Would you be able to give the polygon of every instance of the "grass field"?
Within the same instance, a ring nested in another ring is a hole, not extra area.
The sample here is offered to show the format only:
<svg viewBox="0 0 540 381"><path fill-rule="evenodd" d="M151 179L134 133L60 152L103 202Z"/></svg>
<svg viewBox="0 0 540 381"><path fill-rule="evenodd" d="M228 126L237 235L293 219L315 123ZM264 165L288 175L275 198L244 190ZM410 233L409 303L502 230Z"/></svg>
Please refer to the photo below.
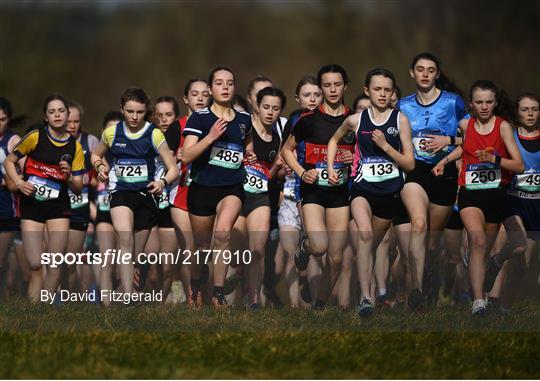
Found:
<svg viewBox="0 0 540 381"><path fill-rule="evenodd" d="M396 310L383 310L371 319L361 321L355 318L354 311L344 312L331 308L323 312L299 311L289 309L250 311L244 309L187 311L183 306L145 304L133 307L115 306L107 309L94 305L67 303L61 306L33 305L22 299L12 299L3 302L0 308L0 377L7 378L375 378L540 378L540 364L538 357L540 342L540 302L531 302L517 306L511 315L494 315L481 319L470 319L467 307L440 307L420 315Z"/></svg>

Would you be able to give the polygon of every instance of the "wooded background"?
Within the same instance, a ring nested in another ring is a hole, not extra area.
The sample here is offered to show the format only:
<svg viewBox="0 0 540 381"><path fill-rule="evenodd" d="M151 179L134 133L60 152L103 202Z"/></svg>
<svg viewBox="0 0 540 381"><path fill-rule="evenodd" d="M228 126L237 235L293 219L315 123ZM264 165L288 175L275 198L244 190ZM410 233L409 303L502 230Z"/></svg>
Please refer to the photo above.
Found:
<svg viewBox="0 0 540 381"><path fill-rule="evenodd" d="M98 1L0 1L0 94L11 100L17 114L25 113L33 122L41 120L41 102L50 92L59 92L80 102L85 107L84 128L98 134L103 114L112 109L118 109L120 93L130 85L142 86L153 99L165 94L179 97L187 80L193 77L206 78L210 69L218 65L227 65L237 73L237 92L245 95L248 81L257 74L268 75L285 91L290 101L286 111L294 110L293 92L299 78L306 74L315 74L319 67L328 63L341 63L352 77L345 99L350 102L361 91L365 73L376 66L386 67L394 72L405 95L414 90L414 84L407 74L412 57L420 51L431 51L443 61L443 69L466 92L475 79L493 79L513 96L525 90L540 93L540 1L426 1L404 0L400 1Z"/></svg>

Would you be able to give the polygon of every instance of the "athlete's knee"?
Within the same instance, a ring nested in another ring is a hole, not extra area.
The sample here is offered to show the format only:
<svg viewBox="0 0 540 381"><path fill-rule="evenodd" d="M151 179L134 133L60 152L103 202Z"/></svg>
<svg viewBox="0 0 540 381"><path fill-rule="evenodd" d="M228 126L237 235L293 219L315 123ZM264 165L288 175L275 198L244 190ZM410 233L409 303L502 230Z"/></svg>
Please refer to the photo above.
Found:
<svg viewBox="0 0 540 381"><path fill-rule="evenodd" d="M374 235L372 230L366 229L361 229L359 232L359 239L364 243L371 242L373 239Z"/></svg>
<svg viewBox="0 0 540 381"><path fill-rule="evenodd" d="M425 218L421 217L416 217L411 220L411 229L416 232L426 232L427 230L427 222Z"/></svg>
<svg viewBox="0 0 540 381"><path fill-rule="evenodd" d="M485 236L483 235L477 234L472 238L471 247L471 252L476 253L481 253L483 254L487 249L487 241Z"/></svg>
<svg viewBox="0 0 540 381"><path fill-rule="evenodd" d="M329 256L329 263L332 270L337 271L335 270L340 271L342 267L343 260L342 255L336 255Z"/></svg>
<svg viewBox="0 0 540 381"><path fill-rule="evenodd" d="M218 230L215 231L213 239L214 247L214 248L219 249L229 248L231 237L230 231Z"/></svg>

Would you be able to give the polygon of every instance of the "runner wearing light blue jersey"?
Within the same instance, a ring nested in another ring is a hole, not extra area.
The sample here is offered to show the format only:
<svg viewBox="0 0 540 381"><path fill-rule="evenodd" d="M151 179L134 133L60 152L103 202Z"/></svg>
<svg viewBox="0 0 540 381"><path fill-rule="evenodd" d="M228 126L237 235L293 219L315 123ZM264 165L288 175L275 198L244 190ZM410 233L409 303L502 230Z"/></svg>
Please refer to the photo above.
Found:
<svg viewBox="0 0 540 381"><path fill-rule="evenodd" d="M413 289L409 296L409 306L415 310L423 308L425 304L424 292L428 292L431 300L436 300L436 295L430 295L440 236L451 213L457 192L457 168L448 165L442 177L435 177L430 171L440 159L454 148L455 144L461 142L461 138L457 138L458 123L466 114L463 100L457 93L446 91L453 86L441 71L440 60L428 53L421 53L414 58L409 73L416 83L416 92L400 101L398 107L410 120L415 156L415 169L407 175L406 183L402 191L401 196L411 220L411 237L409 246L410 254L409 258ZM428 247L428 253L426 257L426 234L430 232ZM424 260L426 260L426 270L424 273Z"/></svg>

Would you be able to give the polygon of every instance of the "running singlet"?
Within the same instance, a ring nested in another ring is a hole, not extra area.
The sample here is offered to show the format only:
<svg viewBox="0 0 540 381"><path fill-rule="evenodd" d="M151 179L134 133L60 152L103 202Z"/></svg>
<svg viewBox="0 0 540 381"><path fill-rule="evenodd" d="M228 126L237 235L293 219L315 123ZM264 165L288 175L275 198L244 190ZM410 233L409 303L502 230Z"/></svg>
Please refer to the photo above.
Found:
<svg viewBox="0 0 540 381"><path fill-rule="evenodd" d="M512 177L511 172L502 169L499 164L487 162L482 162L477 159L475 152L478 150L484 149L503 158L509 158L504 142L501 136L500 129L503 119L497 116L493 128L489 134L482 135L477 132L475 126L476 118L469 118L465 139L462 146L463 150L462 159L462 164L458 184L465 187L468 190L478 190L495 189L507 184Z"/></svg>
<svg viewBox="0 0 540 381"><path fill-rule="evenodd" d="M114 159L114 172L116 179L116 186L114 191L129 191L144 190L149 183L154 180L155 172L155 157L159 155L158 150L161 144L166 141L162 132L152 124L147 122L141 130L135 133L129 132L122 121L115 126L111 126L104 131L102 137L102 142L109 148Z"/></svg>
<svg viewBox="0 0 540 381"><path fill-rule="evenodd" d="M187 209L187 189L191 181L190 174L191 164L186 165L182 165L181 161L178 161L177 166L180 176L171 184L169 198L169 203L179 208L183 209ZM184 141L184 137L182 134L187 122L187 116L183 116L179 120L174 122L170 125L165 133L165 137L168 145L174 154L175 159L179 150L183 147Z"/></svg>
<svg viewBox="0 0 540 381"><path fill-rule="evenodd" d="M359 124L356 131L356 140L353 169L353 182L352 186L362 191L372 195L386 195L399 193L403 186L404 182L404 176L403 172L382 149L375 144L372 139L372 132L377 129L383 132L386 140L396 151L401 151L401 143L399 135L399 118L400 112L397 110L392 110L385 122L379 125L375 124L370 115L371 107L360 113Z"/></svg>
<svg viewBox="0 0 540 381"><path fill-rule="evenodd" d="M455 146L448 146L435 154L423 149L428 135L453 136L457 136L459 121L467 116L464 103L460 96L452 92L441 91L440 95L435 101L428 105L423 105L418 102L416 94L412 94L400 100L397 108L408 117L412 132L412 140L414 148L415 159L431 164L435 164L441 160L446 155L454 150Z"/></svg>
<svg viewBox="0 0 540 381"><path fill-rule="evenodd" d="M322 105L314 111L306 113L301 117L293 128L292 133L299 145L297 147L298 156L305 158L302 165L305 170L316 168L318 172L318 178L315 184L320 187L327 188L333 186L328 182L327 161L327 155L328 143L330 139L344 121L350 115L350 111L347 107L345 113L339 116L332 116L325 113ZM338 186L346 186L349 176L349 165L342 162L342 153L347 150L353 153L354 147L354 134L351 130L338 144L338 151L335 159L334 168L339 177L339 181ZM306 145L300 146L301 141ZM303 148L303 152L299 151Z"/></svg>
<svg viewBox="0 0 540 381"><path fill-rule="evenodd" d="M71 173L76 176L83 175L85 170L83 150L81 144L74 138L70 135L66 140L59 140L52 137L49 131L49 126L32 131L25 136L14 149L14 153L19 159L26 156L23 172L24 179L33 184L36 190L32 197L39 201L44 201L68 197L68 185L59 165L60 161L67 161L71 167Z"/></svg>
<svg viewBox="0 0 540 381"><path fill-rule="evenodd" d="M523 173L514 175L510 184L508 191L509 194L516 197L527 199L540 199L540 136L529 138L519 136L517 131L514 132L515 139L524 163L525 169Z"/></svg>
<svg viewBox="0 0 540 381"><path fill-rule="evenodd" d="M6 188L3 185L0 189L0 219L6 219L15 218L17 215L17 207L15 201L15 194L11 192ZM3 165L6 158L9 154L8 146L9 142L16 134L10 130L6 130L4 134L0 138L0 183L4 181L6 173Z"/></svg>
<svg viewBox="0 0 540 381"><path fill-rule="evenodd" d="M252 128L251 133L254 151L257 157L257 161L253 164L249 164L245 159L244 164L247 174L244 183L244 190L249 193L257 194L266 193L268 192L268 184L270 177L270 171L272 164L278 153L281 143L280 137L276 131L272 129L272 140L269 142L262 140L255 128Z"/></svg>
<svg viewBox="0 0 540 381"><path fill-rule="evenodd" d="M243 164L245 139L251 131L251 118L249 114L235 111L235 118L227 124L225 132L211 146L192 162L191 171L191 177L192 181L200 185L210 187L221 187L244 183L246 175L246 171ZM185 128L183 132L184 137L194 135L201 139L207 136L211 128L218 118L208 107L193 113L188 120Z"/></svg>

